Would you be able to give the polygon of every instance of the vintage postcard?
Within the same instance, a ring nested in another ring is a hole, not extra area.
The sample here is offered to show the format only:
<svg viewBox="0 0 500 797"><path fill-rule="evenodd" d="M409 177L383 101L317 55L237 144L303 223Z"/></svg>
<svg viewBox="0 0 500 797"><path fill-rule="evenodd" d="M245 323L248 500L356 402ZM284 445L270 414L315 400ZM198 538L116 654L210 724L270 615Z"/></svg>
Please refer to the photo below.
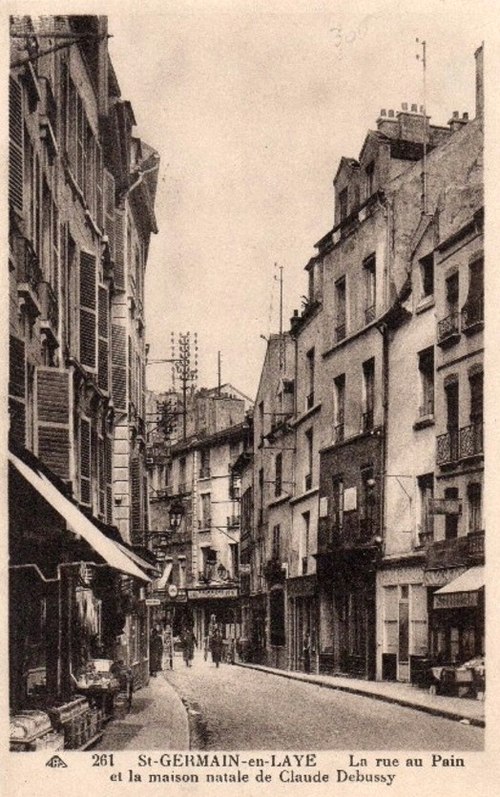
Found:
<svg viewBox="0 0 500 797"><path fill-rule="evenodd" d="M486 795L499 781L494 729L496 696L495 469L500 453L495 427L498 380L495 233L498 156L497 72L500 16L495 2L408 2L177 0L169 3L4 3L5 149L3 176L5 254L3 366L5 453L3 473L5 623L3 765L5 795L113 793L350 795L413 794Z"/></svg>

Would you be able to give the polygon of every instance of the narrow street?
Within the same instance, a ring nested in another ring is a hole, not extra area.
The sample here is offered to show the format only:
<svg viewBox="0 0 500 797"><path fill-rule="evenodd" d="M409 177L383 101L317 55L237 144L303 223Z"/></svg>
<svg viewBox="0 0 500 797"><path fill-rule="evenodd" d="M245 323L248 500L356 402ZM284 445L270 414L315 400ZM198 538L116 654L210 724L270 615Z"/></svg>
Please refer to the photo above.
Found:
<svg viewBox="0 0 500 797"><path fill-rule="evenodd" d="M482 750L485 733L479 728L462 725L452 720L431 716L422 712L360 696L327 689L228 664L221 664L218 669L198 652L190 669L186 668L180 657L175 657L174 670L166 672L165 676L189 707L197 731L191 745L196 749L236 750L255 749L338 750L349 749L474 750Z"/></svg>

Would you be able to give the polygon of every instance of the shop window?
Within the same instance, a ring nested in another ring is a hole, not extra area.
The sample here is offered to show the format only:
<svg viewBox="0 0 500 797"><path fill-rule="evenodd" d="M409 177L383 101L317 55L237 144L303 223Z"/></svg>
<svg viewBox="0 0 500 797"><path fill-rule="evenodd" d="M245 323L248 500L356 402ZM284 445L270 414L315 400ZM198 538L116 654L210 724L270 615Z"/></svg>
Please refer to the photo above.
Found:
<svg viewBox="0 0 500 797"><path fill-rule="evenodd" d="M282 646L285 644L285 603L283 590L279 589L271 591L269 600L270 602L270 637L271 645Z"/></svg>
<svg viewBox="0 0 500 797"><path fill-rule="evenodd" d="M399 612L398 643L398 654L400 663L407 663L409 659L409 589L408 585L400 585L399 604Z"/></svg>
<svg viewBox="0 0 500 797"><path fill-rule="evenodd" d="M430 347L418 353L418 364L420 376L421 394L421 403L419 413L420 416L429 416L434 414L434 348Z"/></svg>

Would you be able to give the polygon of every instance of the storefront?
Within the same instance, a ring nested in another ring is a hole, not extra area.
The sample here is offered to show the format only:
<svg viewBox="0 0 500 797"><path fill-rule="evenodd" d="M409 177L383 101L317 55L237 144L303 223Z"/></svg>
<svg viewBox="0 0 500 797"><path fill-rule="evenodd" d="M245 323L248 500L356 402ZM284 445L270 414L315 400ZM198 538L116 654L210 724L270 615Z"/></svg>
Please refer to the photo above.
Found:
<svg viewBox="0 0 500 797"><path fill-rule="evenodd" d="M129 599L132 593L138 605L144 602L144 585L150 581L144 570L65 496L65 487L28 452L9 453L9 496L10 614L9 619L11 746L13 750L77 748L81 750L94 742L122 686L122 675L128 662L120 656L118 641L129 616L140 614L140 608Z"/></svg>
<svg viewBox="0 0 500 797"><path fill-rule="evenodd" d="M484 623L484 567L480 565L469 568L452 579L448 583L434 591L432 597L431 626L431 646L432 658L435 663L451 664L464 663L477 656L484 656L485 650Z"/></svg>
<svg viewBox="0 0 500 797"><path fill-rule="evenodd" d="M317 579L316 574L311 574L288 579L286 584L288 607L288 656L290 669L308 672L316 672L318 668L318 610Z"/></svg>
<svg viewBox="0 0 500 797"><path fill-rule="evenodd" d="M239 589L235 586L222 586L218 587L212 587L188 588L187 596L193 618L193 628L198 645L202 650L205 638L208 634L208 628L211 616L215 615L216 620L222 627L224 640L238 640L241 635L241 622L239 602Z"/></svg>

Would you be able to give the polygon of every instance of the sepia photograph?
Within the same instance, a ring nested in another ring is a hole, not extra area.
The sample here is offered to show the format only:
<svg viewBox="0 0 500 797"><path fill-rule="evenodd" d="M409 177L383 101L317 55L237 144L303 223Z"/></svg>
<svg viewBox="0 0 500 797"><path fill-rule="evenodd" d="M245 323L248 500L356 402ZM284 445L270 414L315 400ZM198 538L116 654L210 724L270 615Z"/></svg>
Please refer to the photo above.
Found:
<svg viewBox="0 0 500 797"><path fill-rule="evenodd" d="M180 2L102 6L96 14L42 14L38 2L6 15L9 41L8 148L8 282L5 288L5 419L8 436L5 507L8 529L8 700L10 753L42 753L40 767L67 768L78 750L98 767L113 767L119 754L134 753L135 769L116 773L119 782L204 783L247 783L253 766L278 784L390 785L398 778L382 751L411 751L432 768L465 768L465 756L485 750L486 663L485 630L484 334L484 64L489 56L482 15L452 14L448 2L323 4L320 11L303 5ZM341 769L318 764L317 752L343 752Z"/></svg>

